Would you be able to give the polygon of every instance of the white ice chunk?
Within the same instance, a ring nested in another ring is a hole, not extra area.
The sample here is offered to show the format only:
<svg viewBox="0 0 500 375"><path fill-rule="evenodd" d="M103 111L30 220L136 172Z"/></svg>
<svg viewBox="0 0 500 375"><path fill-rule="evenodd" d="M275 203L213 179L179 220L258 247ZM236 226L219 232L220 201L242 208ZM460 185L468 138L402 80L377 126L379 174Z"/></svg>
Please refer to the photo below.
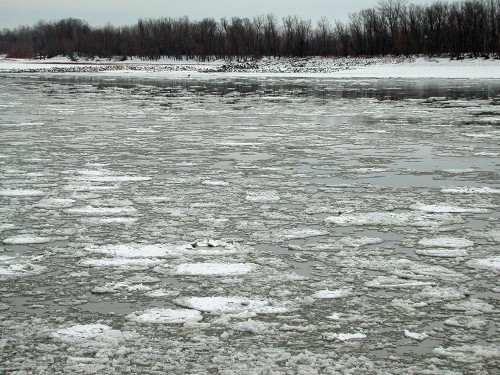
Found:
<svg viewBox="0 0 500 375"><path fill-rule="evenodd" d="M348 236L350 237L345 237L340 240L340 241L344 246L355 247L360 247L377 244L384 242L383 239L379 238L365 237L352 237Z"/></svg>
<svg viewBox="0 0 500 375"><path fill-rule="evenodd" d="M282 236L286 239L298 239L312 237L327 235L328 231L318 229L310 228L294 228L292 229L286 229L282 231L274 231L275 235Z"/></svg>
<svg viewBox="0 0 500 375"><path fill-rule="evenodd" d="M217 180L206 180L202 182L202 184L210 186L229 186L229 183L225 181Z"/></svg>
<svg viewBox="0 0 500 375"><path fill-rule="evenodd" d="M474 298L469 299L455 303L451 303L444 305L444 309L456 311L463 311L470 315L479 315L483 313L491 313L495 311L495 307L487 302Z"/></svg>
<svg viewBox="0 0 500 375"><path fill-rule="evenodd" d="M451 358L458 362L467 363L473 363L480 362L485 360L490 359L500 358L500 349L498 346L494 345L483 346L479 345L464 345L457 347L450 347L446 348L440 347L433 349L433 353L440 356L450 357Z"/></svg>
<svg viewBox="0 0 500 375"><path fill-rule="evenodd" d="M444 193L463 194L500 194L500 189L496 189L488 187L455 187L453 188L444 188L440 190Z"/></svg>
<svg viewBox="0 0 500 375"><path fill-rule="evenodd" d="M406 337L416 340L421 341L426 339L430 336L428 334L424 332L420 333L413 332L406 330L405 329L404 333Z"/></svg>
<svg viewBox="0 0 500 375"><path fill-rule="evenodd" d="M156 308L148 310L138 311L130 314L126 317L133 321L140 323L150 323L173 324L180 324L188 322L197 322L203 319L203 318L199 310L185 309L161 309Z"/></svg>
<svg viewBox="0 0 500 375"><path fill-rule="evenodd" d="M466 263L468 267L480 269L484 269L492 271L497 273L500 272L500 255L495 257L480 259L478 259L472 260Z"/></svg>
<svg viewBox="0 0 500 375"><path fill-rule="evenodd" d="M412 208L418 210L431 213L469 213L467 212L475 213L479 213L488 212L488 210L479 208L466 208L455 206L443 204L431 204L427 205L420 203L413 205Z"/></svg>
<svg viewBox="0 0 500 375"><path fill-rule="evenodd" d="M70 208L65 211L72 214L84 216L102 216L125 215L135 215L138 211L133 207L125 206L121 207L96 207L88 205L84 207L80 207Z"/></svg>
<svg viewBox="0 0 500 375"><path fill-rule="evenodd" d="M477 317L471 316L465 316L461 315L463 316L458 316L449 318L444 321L444 324L450 326L464 328L480 329L489 323L485 320Z"/></svg>
<svg viewBox="0 0 500 375"><path fill-rule="evenodd" d="M332 334L326 334L325 333L324 338L328 340L336 340L344 342L345 341L356 339L363 339L367 337L365 334L361 333L334 333Z"/></svg>
<svg viewBox="0 0 500 375"><path fill-rule="evenodd" d="M43 199L38 202L37 205L38 207L49 208L65 208L73 206L73 205L76 201L77 200L66 198L46 198L48 199Z"/></svg>
<svg viewBox="0 0 500 375"><path fill-rule="evenodd" d="M425 238L419 241L418 244L425 247L434 247L455 248L465 248L470 247L474 245L473 241L468 240L464 238L448 237L439 237L435 238Z"/></svg>
<svg viewBox="0 0 500 375"><path fill-rule="evenodd" d="M17 236L12 236L5 239L3 241L4 244L22 245L29 244L40 244L47 243L52 241L52 239L48 237L43 237L31 235L15 235Z"/></svg>
<svg viewBox="0 0 500 375"><path fill-rule="evenodd" d="M281 199L276 191L258 191L256 192L248 192L246 198L246 200L253 202L271 202L278 201Z"/></svg>
<svg viewBox="0 0 500 375"><path fill-rule="evenodd" d="M91 341L106 342L110 343L119 341L122 337L122 332L113 329L109 326L101 324L88 324L84 325L76 325L66 328L60 329L52 333L52 338L63 342L74 343L79 343Z"/></svg>
<svg viewBox="0 0 500 375"><path fill-rule="evenodd" d="M148 267L155 266L161 263L161 260L157 259L139 258L105 258L95 259L89 258L91 259L85 259L78 262L78 265L84 267Z"/></svg>
<svg viewBox="0 0 500 375"><path fill-rule="evenodd" d="M284 313L288 311L288 308L277 306L272 306L268 300L255 300L238 297L188 297L175 300L174 302L182 306L205 312L208 312L216 314L236 314L251 317L257 314L271 314Z"/></svg>
<svg viewBox="0 0 500 375"><path fill-rule="evenodd" d="M0 189L0 196L13 197L24 197L37 196L41 196L45 194L43 191L31 189Z"/></svg>
<svg viewBox="0 0 500 375"><path fill-rule="evenodd" d="M185 246L168 244L164 245L160 244L118 244L116 245L107 245L96 247L87 247L85 250L92 252L114 257L127 258L163 258L176 256L187 251Z"/></svg>
<svg viewBox="0 0 500 375"><path fill-rule="evenodd" d="M29 263L34 258L22 257L4 256L0 256L0 276L11 277L26 276L39 274L45 271L47 267Z"/></svg>
<svg viewBox="0 0 500 375"><path fill-rule="evenodd" d="M86 217L81 219L82 222L94 224L110 225L115 224L131 225L137 221L137 218L133 217Z"/></svg>
<svg viewBox="0 0 500 375"><path fill-rule="evenodd" d="M86 181L101 182L133 182L148 181L152 178L148 176L141 176L119 175L115 175L108 171L104 170L84 170L77 172L83 177L77 178Z"/></svg>
<svg viewBox="0 0 500 375"><path fill-rule="evenodd" d="M397 277L387 276L377 276L372 280L365 283L364 285L368 287L377 288L387 289L402 288L421 287L435 284L432 282L427 282L415 280L402 279Z"/></svg>
<svg viewBox="0 0 500 375"><path fill-rule="evenodd" d="M458 248L452 249L444 249L437 248L433 249L418 249L414 251L417 255L433 257L444 258L466 257L468 254L467 250Z"/></svg>
<svg viewBox="0 0 500 375"><path fill-rule="evenodd" d="M338 289L336 290L322 290L318 291L312 295L313 298L320 299L334 299L343 298L352 295L352 291L348 289Z"/></svg>
<svg viewBox="0 0 500 375"><path fill-rule="evenodd" d="M4 231L15 229L15 225L11 224L0 224L0 233Z"/></svg>
<svg viewBox="0 0 500 375"><path fill-rule="evenodd" d="M324 222L335 224L342 226L360 226L379 225L410 226L420 227L435 226L436 224L460 222L461 218L455 217L448 213L437 215L428 216L425 214L413 212L405 212L401 213L393 212L368 212L364 213L355 213L332 216L326 218Z"/></svg>
<svg viewBox="0 0 500 375"><path fill-rule="evenodd" d="M181 275L213 275L217 276L234 275L238 275L245 274L252 271L256 266L255 264L247 263L185 263L177 266L175 272L176 274Z"/></svg>

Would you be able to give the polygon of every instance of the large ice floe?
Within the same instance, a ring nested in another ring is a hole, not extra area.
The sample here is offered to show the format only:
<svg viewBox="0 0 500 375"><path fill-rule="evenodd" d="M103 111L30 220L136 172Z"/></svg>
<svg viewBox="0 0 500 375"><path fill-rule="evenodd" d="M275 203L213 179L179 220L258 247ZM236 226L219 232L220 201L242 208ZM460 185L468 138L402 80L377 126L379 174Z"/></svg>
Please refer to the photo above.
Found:
<svg viewBox="0 0 500 375"><path fill-rule="evenodd" d="M499 366L497 324L499 308L499 169L498 94L500 86L497 79L374 79L362 74L354 79L346 75L349 70L374 72L372 64L342 59L348 69L328 71L335 63L323 58L317 73L304 73L312 64L304 60L271 60L259 65L217 62L195 62L205 69L226 65L217 72L201 73L182 68L135 60L117 70L110 61L96 61L94 66L74 65L79 72L0 72L0 373L16 375L109 374L439 374L495 374ZM476 72L499 63L491 60L460 61ZM442 72L452 64L439 59L430 64ZM285 77L278 67L300 72ZM403 69L401 62L383 69ZM262 68L276 73L257 73Z"/></svg>

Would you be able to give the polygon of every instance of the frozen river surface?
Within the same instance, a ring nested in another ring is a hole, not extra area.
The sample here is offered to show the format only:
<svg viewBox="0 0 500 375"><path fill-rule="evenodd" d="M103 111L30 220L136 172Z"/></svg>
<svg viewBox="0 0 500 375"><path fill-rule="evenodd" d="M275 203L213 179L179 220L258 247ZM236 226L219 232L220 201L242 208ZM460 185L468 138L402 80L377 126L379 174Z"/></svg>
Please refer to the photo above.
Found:
<svg viewBox="0 0 500 375"><path fill-rule="evenodd" d="M498 82L391 80L278 79L136 80L5 74L0 85L0 374L492 374L500 368L499 320L500 226L500 99Z"/></svg>

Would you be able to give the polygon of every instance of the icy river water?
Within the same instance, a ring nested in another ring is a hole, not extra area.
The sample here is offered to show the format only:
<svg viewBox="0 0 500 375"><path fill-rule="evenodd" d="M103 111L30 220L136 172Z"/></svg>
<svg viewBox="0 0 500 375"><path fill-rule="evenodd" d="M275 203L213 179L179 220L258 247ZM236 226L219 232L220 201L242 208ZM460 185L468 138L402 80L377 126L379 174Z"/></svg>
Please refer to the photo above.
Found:
<svg viewBox="0 0 500 375"><path fill-rule="evenodd" d="M496 81L438 80L363 80L272 78L219 78L171 80L101 78L94 76L4 74L0 79L0 374L495 374L500 367L499 313L500 233L500 83Z"/></svg>

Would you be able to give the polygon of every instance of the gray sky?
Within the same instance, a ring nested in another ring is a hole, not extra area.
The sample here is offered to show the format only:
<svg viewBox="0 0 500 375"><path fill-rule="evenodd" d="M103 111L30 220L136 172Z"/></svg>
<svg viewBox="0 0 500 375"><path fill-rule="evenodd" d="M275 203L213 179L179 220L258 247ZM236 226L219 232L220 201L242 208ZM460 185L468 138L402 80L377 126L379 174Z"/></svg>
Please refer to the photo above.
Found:
<svg viewBox="0 0 500 375"><path fill-rule="evenodd" d="M132 25L140 18L180 17L185 15L194 21L207 17L212 17L218 20L224 16L252 17L258 15L272 13L279 18L289 15L295 15L305 19L311 18L314 22L323 16L332 21L337 20L344 21L348 19L348 14L376 6L379 0L83 0L79 1L67 0L0 0L0 29L7 28L13 28L23 25L32 25L41 20L52 21L70 17L84 20L93 26L101 26L109 23L116 26ZM428 0L409 0L413 3L426 4L434 1Z"/></svg>

